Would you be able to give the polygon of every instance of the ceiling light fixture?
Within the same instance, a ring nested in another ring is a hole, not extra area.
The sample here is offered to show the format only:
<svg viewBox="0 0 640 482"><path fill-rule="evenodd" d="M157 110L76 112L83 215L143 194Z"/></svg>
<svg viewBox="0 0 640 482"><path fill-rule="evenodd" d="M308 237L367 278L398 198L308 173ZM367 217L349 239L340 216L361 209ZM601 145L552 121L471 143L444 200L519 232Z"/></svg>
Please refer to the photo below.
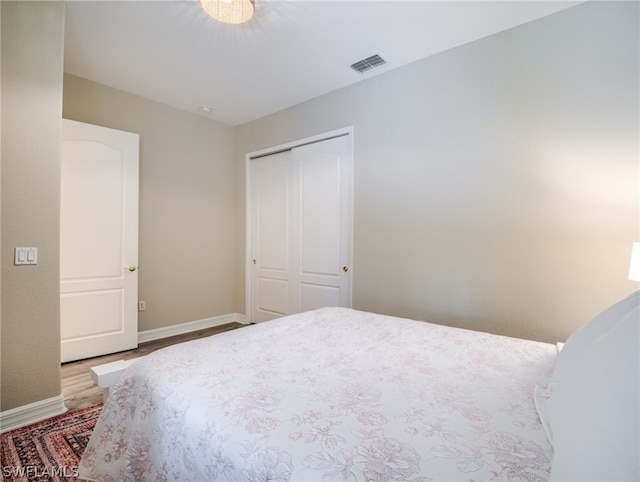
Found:
<svg viewBox="0 0 640 482"><path fill-rule="evenodd" d="M252 18L255 10L255 0L200 0L200 5L207 14L216 20L224 23L233 24L241 24L246 22Z"/></svg>

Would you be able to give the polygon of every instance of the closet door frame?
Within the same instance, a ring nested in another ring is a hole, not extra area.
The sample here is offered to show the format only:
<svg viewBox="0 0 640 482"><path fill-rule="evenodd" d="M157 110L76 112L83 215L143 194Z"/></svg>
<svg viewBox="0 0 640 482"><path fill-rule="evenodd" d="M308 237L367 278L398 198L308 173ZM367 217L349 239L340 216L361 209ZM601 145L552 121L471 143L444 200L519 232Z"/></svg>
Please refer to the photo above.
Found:
<svg viewBox="0 0 640 482"><path fill-rule="evenodd" d="M349 236L348 257L350 261L345 268L349 270L348 280L349 284L349 295L348 306L350 307L352 302L353 266L353 173L354 169L353 142L354 129L353 125L268 148L246 154L245 159L245 235L245 322L254 323L252 303L254 295L252 282L253 260L253 228L252 169L251 162L255 159L290 150L307 145L345 136L349 139L349 154L351 158L350 189L348 202L349 206L348 215L350 227Z"/></svg>

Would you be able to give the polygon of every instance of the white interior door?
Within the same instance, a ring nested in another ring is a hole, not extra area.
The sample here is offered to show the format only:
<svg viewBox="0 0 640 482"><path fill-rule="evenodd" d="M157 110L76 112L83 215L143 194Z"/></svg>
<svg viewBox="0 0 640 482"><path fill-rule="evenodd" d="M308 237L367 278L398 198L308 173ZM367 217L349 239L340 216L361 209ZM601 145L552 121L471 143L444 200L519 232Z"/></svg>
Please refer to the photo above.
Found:
<svg viewBox="0 0 640 482"><path fill-rule="evenodd" d="M290 252L296 256L293 284L297 311L306 311L326 306L351 307L352 171L351 136L344 136L299 147L292 150L294 176L293 223L292 230L298 238L294 240L297 248Z"/></svg>
<svg viewBox="0 0 640 482"><path fill-rule="evenodd" d="M61 356L62 362L92 357L134 348L137 344L138 224L138 189L139 135L131 133L63 119L61 141L61 217L60 222L61 336Z"/></svg>
<svg viewBox="0 0 640 482"><path fill-rule="evenodd" d="M310 142L278 153L251 159L249 169L249 245L250 262L247 311L252 322L264 321L285 315L327 306L351 306L352 175L353 167L350 134L326 140Z"/></svg>
<svg viewBox="0 0 640 482"><path fill-rule="evenodd" d="M253 215L252 242L254 248L251 262L254 268L251 280L251 291L256 294L253 305L253 322L265 321L291 312L295 308L291 307L290 284L291 206L292 189L291 160L291 151L287 151L254 160L252 164L252 211Z"/></svg>

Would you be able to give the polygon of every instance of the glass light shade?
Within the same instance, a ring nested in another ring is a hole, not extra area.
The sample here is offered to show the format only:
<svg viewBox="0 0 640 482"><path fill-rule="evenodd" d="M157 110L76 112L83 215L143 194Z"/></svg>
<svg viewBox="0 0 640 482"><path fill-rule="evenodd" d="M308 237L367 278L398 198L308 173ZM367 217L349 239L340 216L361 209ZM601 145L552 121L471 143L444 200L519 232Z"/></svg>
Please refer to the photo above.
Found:
<svg viewBox="0 0 640 482"><path fill-rule="evenodd" d="M640 281L640 242L634 242L632 248L631 259L628 278L633 281Z"/></svg>
<svg viewBox="0 0 640 482"><path fill-rule="evenodd" d="M240 24L246 22L251 19L255 11L254 0L200 0L200 5L207 14L213 18L224 23L233 24Z"/></svg>

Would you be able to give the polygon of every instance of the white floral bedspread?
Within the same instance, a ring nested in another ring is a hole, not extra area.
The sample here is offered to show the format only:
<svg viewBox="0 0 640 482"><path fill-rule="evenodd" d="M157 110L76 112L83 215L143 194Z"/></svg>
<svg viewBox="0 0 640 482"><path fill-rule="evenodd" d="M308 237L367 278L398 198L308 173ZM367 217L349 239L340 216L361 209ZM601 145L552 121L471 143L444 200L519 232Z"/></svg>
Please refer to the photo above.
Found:
<svg viewBox="0 0 640 482"><path fill-rule="evenodd" d="M103 481L209 481L353 481L548 480L552 451L538 418L532 397L535 384L545 385L556 356L555 346L340 308L326 308L231 331L160 350L141 359L124 372L112 391L81 462L80 477Z"/></svg>

